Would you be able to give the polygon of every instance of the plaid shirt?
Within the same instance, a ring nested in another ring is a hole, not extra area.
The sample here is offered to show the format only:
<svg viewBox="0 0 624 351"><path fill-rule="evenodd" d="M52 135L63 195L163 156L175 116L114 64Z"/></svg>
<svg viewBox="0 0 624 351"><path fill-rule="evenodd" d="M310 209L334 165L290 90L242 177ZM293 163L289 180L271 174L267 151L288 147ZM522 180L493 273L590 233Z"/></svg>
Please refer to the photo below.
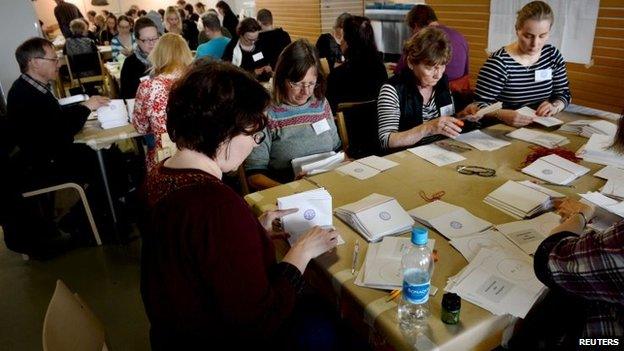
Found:
<svg viewBox="0 0 624 351"><path fill-rule="evenodd" d="M49 84L45 85L26 74L21 74L21 78L30 84L39 91L43 94L47 94L49 93L53 95L54 96L50 85Z"/></svg>
<svg viewBox="0 0 624 351"><path fill-rule="evenodd" d="M583 306L571 306L585 313L585 324L581 336L590 338L624 336L624 221L620 221L615 227L613 231L603 234L591 233L578 236L569 232L557 233L544 240L535 254L535 268L537 276L543 283L553 289L559 289L579 297L588 302Z"/></svg>

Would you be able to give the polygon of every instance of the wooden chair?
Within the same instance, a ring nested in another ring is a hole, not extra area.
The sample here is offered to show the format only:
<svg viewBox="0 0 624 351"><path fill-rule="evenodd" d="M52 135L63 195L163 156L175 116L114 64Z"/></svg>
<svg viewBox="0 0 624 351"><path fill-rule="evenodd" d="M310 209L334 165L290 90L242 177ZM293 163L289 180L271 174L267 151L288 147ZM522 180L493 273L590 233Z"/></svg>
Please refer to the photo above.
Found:
<svg viewBox="0 0 624 351"><path fill-rule="evenodd" d="M71 96L69 89L80 87L84 88L82 84L100 82L103 90L103 95L108 95L108 85L107 78L99 51L96 50L96 52L87 54L68 56L66 56L70 80L69 84L64 86L66 96Z"/></svg>
<svg viewBox="0 0 624 351"><path fill-rule="evenodd" d="M338 108L338 112L336 117L338 130L343 146L343 150L352 158L360 158L372 155L382 155L378 135L377 112L376 99L371 101L339 103Z"/></svg>
<svg viewBox="0 0 624 351"><path fill-rule="evenodd" d="M330 67L327 58L320 58L321 72L327 78L330 72Z"/></svg>
<svg viewBox="0 0 624 351"><path fill-rule="evenodd" d="M86 215L91 227L94 238L98 246L102 245L101 239L97 228L85 193L83 188L79 185L75 183L66 183L58 185L25 192L21 195L25 198L36 196L44 194L58 191L64 189L74 189L78 193L83 205Z"/></svg>
<svg viewBox="0 0 624 351"><path fill-rule="evenodd" d="M103 325L84 302L77 294L73 294L65 284L59 279L56 283L56 288L47 309L43 325L42 342L44 351L107 351L108 349L105 340L105 333Z"/></svg>

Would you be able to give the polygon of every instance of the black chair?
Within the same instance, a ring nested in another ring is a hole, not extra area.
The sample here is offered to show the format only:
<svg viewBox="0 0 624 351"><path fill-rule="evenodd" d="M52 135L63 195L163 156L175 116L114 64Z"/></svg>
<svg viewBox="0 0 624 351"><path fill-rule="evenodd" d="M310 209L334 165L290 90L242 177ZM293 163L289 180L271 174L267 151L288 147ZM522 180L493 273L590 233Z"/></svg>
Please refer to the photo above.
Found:
<svg viewBox="0 0 624 351"><path fill-rule="evenodd" d="M337 123L339 132L345 152L352 158L360 158L372 155L382 155L378 134L377 109L376 99L371 101L342 103L338 104Z"/></svg>
<svg viewBox="0 0 624 351"><path fill-rule="evenodd" d="M71 96L69 89L79 86L82 87L83 92L85 91L84 84L89 83L100 83L103 89L103 93L107 96L106 87L106 76L103 69L100 55L96 48L95 52L75 55L67 55L67 62L70 78L70 82L69 86L65 86L65 92L67 96Z"/></svg>

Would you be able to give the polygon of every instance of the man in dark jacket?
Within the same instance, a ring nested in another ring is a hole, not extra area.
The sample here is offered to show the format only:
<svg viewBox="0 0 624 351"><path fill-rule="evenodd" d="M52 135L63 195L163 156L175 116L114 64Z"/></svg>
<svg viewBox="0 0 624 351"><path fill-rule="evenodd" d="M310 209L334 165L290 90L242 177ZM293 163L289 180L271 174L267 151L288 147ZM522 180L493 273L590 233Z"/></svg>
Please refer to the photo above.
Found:
<svg viewBox="0 0 624 351"><path fill-rule="evenodd" d="M80 18L84 18L77 6L71 3L67 3L63 0L54 0L58 4L54 9L54 14L55 16L61 31L64 37L68 37L71 36L70 26L70 22L74 19Z"/></svg>
<svg viewBox="0 0 624 351"><path fill-rule="evenodd" d="M267 9L260 9L257 14L257 19L261 27L262 28L258 39L261 43L263 48L264 54L272 69L274 70L279 56L284 48L291 43L291 39L288 33L281 28L273 28L273 17L271 12Z"/></svg>
<svg viewBox="0 0 624 351"><path fill-rule="evenodd" d="M83 103L70 106L61 106L50 88L50 82L58 77L59 59L51 42L41 38L31 38L20 45L16 50L15 55L22 74L13 84L8 94L7 106L9 130L18 149L17 155L13 157L19 173L19 184L15 184L21 192L66 182L76 182L80 184L92 183L97 175L97 166L93 163L95 158L86 146L74 144L74 135L80 131L91 111L107 104L108 99L100 96L93 96Z"/></svg>

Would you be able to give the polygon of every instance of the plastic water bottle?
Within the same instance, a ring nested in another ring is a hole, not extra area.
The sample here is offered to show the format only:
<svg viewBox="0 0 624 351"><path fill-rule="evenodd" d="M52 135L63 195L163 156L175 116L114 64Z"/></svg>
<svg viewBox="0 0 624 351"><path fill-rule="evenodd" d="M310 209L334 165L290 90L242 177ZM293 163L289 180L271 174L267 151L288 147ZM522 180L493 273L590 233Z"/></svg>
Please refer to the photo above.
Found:
<svg viewBox="0 0 624 351"><path fill-rule="evenodd" d="M398 311L398 316L400 327L405 330L412 330L423 326L429 316L429 307L428 303L430 287L430 282L434 267L434 263L431 251L427 246L428 236L428 232L427 228L417 227L412 229L411 241L413 245L408 250L402 257L402 264L403 282L402 297L399 302Z"/></svg>

